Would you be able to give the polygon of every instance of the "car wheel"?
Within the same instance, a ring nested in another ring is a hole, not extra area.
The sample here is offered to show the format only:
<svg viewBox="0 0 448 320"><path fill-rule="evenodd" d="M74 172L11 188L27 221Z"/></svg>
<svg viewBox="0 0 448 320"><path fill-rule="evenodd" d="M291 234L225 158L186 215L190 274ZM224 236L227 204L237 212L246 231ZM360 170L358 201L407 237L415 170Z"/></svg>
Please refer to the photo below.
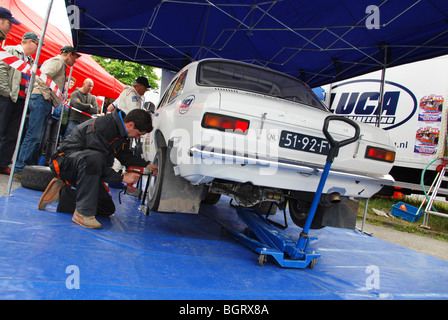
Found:
<svg viewBox="0 0 448 320"><path fill-rule="evenodd" d="M49 183L55 176L51 170L48 166L30 165L23 168L21 180L21 185L26 188L34 190L43 191L45 190Z"/></svg>
<svg viewBox="0 0 448 320"><path fill-rule="evenodd" d="M306 222L309 212L312 203L306 201L295 199L290 199L288 203L289 210L291 218L296 225L303 228ZM319 204L310 227L312 229L320 229L324 227L322 224L323 212L322 208Z"/></svg>
<svg viewBox="0 0 448 320"><path fill-rule="evenodd" d="M166 148L158 148L157 152L152 163L153 164L158 166L158 176L149 176L148 197L147 201L148 207L151 211L158 211L162 189L163 175L166 156Z"/></svg>

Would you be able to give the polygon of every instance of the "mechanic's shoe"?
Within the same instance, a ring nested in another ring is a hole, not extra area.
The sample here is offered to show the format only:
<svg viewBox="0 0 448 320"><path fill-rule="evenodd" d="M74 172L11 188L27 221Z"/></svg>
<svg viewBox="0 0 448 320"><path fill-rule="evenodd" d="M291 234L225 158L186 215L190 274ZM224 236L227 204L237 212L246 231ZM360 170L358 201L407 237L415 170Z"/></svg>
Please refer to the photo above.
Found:
<svg viewBox="0 0 448 320"><path fill-rule="evenodd" d="M96 220L95 216L85 216L77 212L76 208L75 211L73 215L72 221L86 228L95 229L99 229L103 226Z"/></svg>
<svg viewBox="0 0 448 320"><path fill-rule="evenodd" d="M61 188L66 184L64 182L56 178L53 178L48 185L43 194L38 204L38 209L40 210L44 210L47 205L52 203L58 201L60 197L60 192Z"/></svg>

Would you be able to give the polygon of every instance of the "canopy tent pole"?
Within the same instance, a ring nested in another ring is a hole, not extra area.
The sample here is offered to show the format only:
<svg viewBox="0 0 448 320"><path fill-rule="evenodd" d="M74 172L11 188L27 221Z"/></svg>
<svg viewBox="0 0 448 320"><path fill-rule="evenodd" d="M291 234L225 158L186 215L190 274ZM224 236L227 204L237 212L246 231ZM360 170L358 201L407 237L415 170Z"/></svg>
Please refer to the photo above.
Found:
<svg viewBox="0 0 448 320"><path fill-rule="evenodd" d="M378 106L377 111L376 127L380 127L383 108L384 98L385 77L385 76L388 60L388 46L384 44L384 62L382 66L381 76L380 87L380 94Z"/></svg>
<svg viewBox="0 0 448 320"><path fill-rule="evenodd" d="M9 178L7 196L11 196L11 189L13 177L15 169L15 166L19 151L24 127L27 114L30 97L34 85L37 68L42 47L49 19L49 16L52 8L53 0L50 0L47 11L44 24L39 42L35 61L32 67L31 77L29 83L27 95L25 101L18 137L13 158L13 162L11 168L11 172Z"/></svg>
<svg viewBox="0 0 448 320"><path fill-rule="evenodd" d="M376 120L376 127L380 127L383 107L384 88L385 84L385 78L386 66L384 65L381 72L380 91L380 95L379 99L380 99L378 104Z"/></svg>

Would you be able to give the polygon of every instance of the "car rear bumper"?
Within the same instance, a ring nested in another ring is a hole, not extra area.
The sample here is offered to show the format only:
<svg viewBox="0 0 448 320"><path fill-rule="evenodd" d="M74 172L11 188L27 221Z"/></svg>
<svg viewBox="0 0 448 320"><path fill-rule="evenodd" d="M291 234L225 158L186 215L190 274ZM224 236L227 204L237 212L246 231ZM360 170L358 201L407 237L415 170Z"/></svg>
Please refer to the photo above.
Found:
<svg viewBox="0 0 448 320"><path fill-rule="evenodd" d="M283 159L272 159L259 157L255 157L248 155L229 154L225 153L207 150L205 147L194 146L189 149L191 155L195 157L221 159L226 164L254 165L278 168L279 169L293 170L299 173L319 176L322 174L324 165L320 166L313 166L313 165L300 162ZM370 181L386 185L392 185L394 181L393 177L387 174L385 175L379 175L375 176L352 172L347 172L339 170L330 170L329 176L338 177L345 179L350 179L360 181Z"/></svg>
<svg viewBox="0 0 448 320"><path fill-rule="evenodd" d="M224 153L199 146L194 146L189 149L191 156L197 160L193 166L185 166L180 170L183 177L195 183L202 183L197 179L202 175L204 181L209 181L211 177L243 182L250 181L257 185L304 191L315 191L325 164L318 166L300 162L283 159L272 159L232 153ZM327 181L325 190L330 191L336 189L343 195L350 196L369 197L376 193L382 186L394 184L394 179L389 175L370 175L357 172L353 172L331 169Z"/></svg>

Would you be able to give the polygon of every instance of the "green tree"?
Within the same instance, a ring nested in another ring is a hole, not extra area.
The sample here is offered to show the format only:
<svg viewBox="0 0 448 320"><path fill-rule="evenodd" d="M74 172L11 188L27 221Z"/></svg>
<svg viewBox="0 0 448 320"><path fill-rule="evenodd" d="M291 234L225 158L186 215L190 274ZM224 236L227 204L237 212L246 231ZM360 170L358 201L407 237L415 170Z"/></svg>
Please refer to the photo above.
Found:
<svg viewBox="0 0 448 320"><path fill-rule="evenodd" d="M140 64L133 62L115 59L106 58L92 55L92 58L96 61L108 72L117 79L123 83L127 85L132 85L137 77L141 76L146 77L153 90L159 89L157 80L161 80L157 76L154 71L154 67L149 66Z"/></svg>

